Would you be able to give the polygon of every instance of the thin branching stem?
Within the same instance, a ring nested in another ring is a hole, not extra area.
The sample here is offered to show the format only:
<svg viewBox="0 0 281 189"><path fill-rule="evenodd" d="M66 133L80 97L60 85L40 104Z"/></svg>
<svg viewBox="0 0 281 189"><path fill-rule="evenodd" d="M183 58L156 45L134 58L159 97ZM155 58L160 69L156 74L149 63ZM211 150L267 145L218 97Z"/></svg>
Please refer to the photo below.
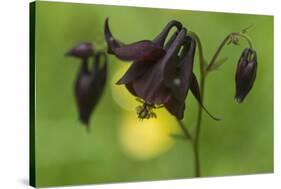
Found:
<svg viewBox="0 0 281 189"><path fill-rule="evenodd" d="M180 127L188 142L190 142L192 146L194 153L195 155L196 153L195 148L194 141L191 134L190 133L184 124L181 120L177 120ZM197 169L197 166L199 166L199 161L195 160L196 168L194 170L194 175L198 175L198 176L195 177L199 177L198 173L199 173L198 170L200 169Z"/></svg>
<svg viewBox="0 0 281 189"><path fill-rule="evenodd" d="M186 138L192 142L192 136L188 130L185 126L183 122L181 120L177 120L181 129L183 132Z"/></svg>
<svg viewBox="0 0 281 189"><path fill-rule="evenodd" d="M247 41L250 48L253 48L250 38L246 35L240 32L235 32L231 33L224 38L224 39L220 44L211 60L206 69L206 75L212 68L212 67L216 61L220 53L223 48L231 39L231 37L235 36L240 37L246 40ZM200 49L199 50L200 52Z"/></svg>
<svg viewBox="0 0 281 189"><path fill-rule="evenodd" d="M195 177L200 177L201 174L200 169L200 163L199 144L200 132L201 128L202 116L203 109L201 105L199 104L198 103L198 108L197 119L195 129L194 140L193 144L194 156L194 164L195 162L194 169L194 173ZM199 84L201 95L201 102L203 105L204 94L205 76L206 75L205 64L206 64L203 51L203 47L201 41L199 37L196 33L191 32L191 34L195 39L197 41L198 47L199 53L198 51L199 56L200 70L200 84Z"/></svg>
<svg viewBox="0 0 281 189"><path fill-rule="evenodd" d="M200 77L205 74L205 61L204 56L203 49L201 41L199 37L196 33L192 32L190 32L190 36L191 34L195 39L197 41L198 47L199 53L198 51L199 55L200 69Z"/></svg>
<svg viewBox="0 0 281 189"><path fill-rule="evenodd" d="M190 32L191 35L196 39L198 46L199 53L200 71L200 85L201 99L201 103L204 104L204 97L205 85L206 77L208 73L209 72L216 61L220 53L225 45L228 44L232 37L236 37L237 36L245 39L248 43L250 48L252 48L252 44L250 38L246 35L245 34L240 32L240 33L235 32L231 33L225 37L218 47L212 58L209 63L205 70L205 63L206 65L205 58L203 52L203 47L200 39L196 33ZM196 124L195 129L195 133L193 139L194 158L195 164L195 177L199 177L201 176L200 163L200 156L199 149L200 145L199 144L200 140L200 136L202 121L202 114L203 110L201 105L199 103L198 106L198 111Z"/></svg>
<svg viewBox="0 0 281 189"><path fill-rule="evenodd" d="M211 60L206 69L207 73L210 69L211 71L211 69L219 55L224 46L228 43L231 37L231 34L230 34L226 36L217 49Z"/></svg>
<svg viewBox="0 0 281 189"><path fill-rule="evenodd" d="M252 48L252 44L250 38L242 32L235 32L231 33L225 37L218 47L213 56L208 64L205 60L204 54L203 51L203 47L200 39L197 34L193 32L189 32L189 36L190 35L197 41L200 66L200 82L199 86L201 94L201 103L204 104L204 97L205 85L206 77L211 70L224 46L230 42L232 42L233 37L240 37L244 39L248 42L249 47ZM185 136L191 143L193 148L194 154L194 176L196 177L200 177L201 175L200 164L200 157L199 148L200 136L202 121L202 116L203 110L202 106L198 103L198 110L194 136L192 136L182 121L178 120L178 122Z"/></svg>

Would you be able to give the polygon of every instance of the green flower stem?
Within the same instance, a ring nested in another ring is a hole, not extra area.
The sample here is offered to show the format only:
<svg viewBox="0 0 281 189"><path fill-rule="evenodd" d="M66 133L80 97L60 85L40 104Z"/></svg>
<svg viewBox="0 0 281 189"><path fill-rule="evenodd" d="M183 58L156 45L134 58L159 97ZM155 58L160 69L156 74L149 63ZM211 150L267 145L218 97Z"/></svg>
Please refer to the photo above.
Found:
<svg viewBox="0 0 281 189"><path fill-rule="evenodd" d="M194 164L195 162L194 169L194 175L195 177L199 177L201 176L200 167L200 163L199 144L200 132L201 128L202 118L202 114L203 110L201 105L199 104L198 103L198 108L197 119L195 129L195 133L193 145L194 155ZM205 64L206 64L203 51L203 47L201 41L199 37L196 33L192 32L190 34L194 37L197 42L199 53L198 51L199 56L200 68L200 84L199 84L201 95L201 99L203 105L204 94L205 78L206 73L205 66Z"/></svg>
<svg viewBox="0 0 281 189"><path fill-rule="evenodd" d="M204 94L206 77L209 72L216 61L220 53L226 44L233 41L231 41L233 37L239 37L245 39L248 43L249 47L252 48L252 44L250 38L242 32L239 33L235 32L231 33L225 37L218 47L211 60L207 65L204 56L202 44L200 39L197 34L193 32L189 32L190 35L195 38L196 42L197 41L199 53L200 71L200 82L199 86L201 94L201 100L203 105L204 103ZM194 175L195 177L199 177L201 176L200 165L200 159L199 148L200 136L202 121L202 115L203 109L202 107L199 103L198 106L197 121L196 121L194 137L191 135L185 126L182 121L178 120L178 122L183 132L186 137L191 143L193 148L194 154L194 163L195 161L194 170Z"/></svg>
<svg viewBox="0 0 281 189"><path fill-rule="evenodd" d="M203 53L203 49L202 44L199 37L194 33L193 34L198 44L199 55L200 65L200 85L201 99L203 105L204 103L204 94L206 77L209 72L216 61L220 53L224 47L231 39L233 37L237 36L246 39L248 43L250 48L252 48L252 44L250 38L246 35L242 33L233 32L226 36L220 44L213 56L205 71L205 59ZM199 148L200 134L202 122L202 113L203 111L202 106L198 105L197 123L196 124L194 140L194 147L195 167L195 177L200 177L201 173L200 172L200 163Z"/></svg>
<svg viewBox="0 0 281 189"><path fill-rule="evenodd" d="M195 160L195 165L194 174L196 177L200 177L200 164L198 156L198 150L196 150L194 141L191 134L190 133L182 121L178 120L179 125L185 136L188 142L189 141L191 143L192 147L193 150L195 155L194 154Z"/></svg>
<svg viewBox="0 0 281 189"><path fill-rule="evenodd" d="M192 144L192 136L188 130L185 126L183 122L181 120L177 120L179 124L179 125L183 132L186 138L191 141Z"/></svg>
<svg viewBox="0 0 281 189"><path fill-rule="evenodd" d="M206 71L207 74L209 70L210 71L212 67L216 61L220 53L223 48L229 41L230 39L231 41L231 37L235 36L240 37L244 39L248 42L248 44L251 49L253 48L250 38L246 35L240 32L241 33L235 32L233 32L226 36L219 46L211 60L206 69L207 73ZM200 52L200 49L199 50Z"/></svg>
<svg viewBox="0 0 281 189"><path fill-rule="evenodd" d="M226 36L219 46L211 60L206 69L207 72L210 71L210 70L215 62L224 46L228 43L232 35L233 34L230 34Z"/></svg>
<svg viewBox="0 0 281 189"><path fill-rule="evenodd" d="M235 35L245 39L248 43L250 49L251 48L252 50L253 46L251 40L248 36L243 33L239 32L241 33L232 33L232 35Z"/></svg>
<svg viewBox="0 0 281 189"><path fill-rule="evenodd" d="M205 83L207 74L210 69L215 62L220 53L223 48L229 41L232 35L233 34L230 34L224 38L224 39L219 46L211 60L206 69L205 68L205 59L204 57L202 44L200 39L195 33L191 33L195 38L198 44L199 55L200 67L200 82L199 86L201 94L201 101L203 105L204 103L204 99ZM202 116L203 110L202 106L198 103L198 108L197 119L195 129L195 133L193 147L194 151L195 171L195 177L199 177L201 176L200 155L199 151L200 145L200 136L202 121Z"/></svg>
<svg viewBox="0 0 281 189"><path fill-rule="evenodd" d="M202 77L205 73L205 68L204 70L205 65L205 61L204 57L202 44L200 39L196 33L192 32L190 32L190 35L194 37L197 42L199 51L199 55L200 69L200 77Z"/></svg>
<svg viewBox="0 0 281 189"><path fill-rule="evenodd" d="M200 134L202 122L202 115L203 109L201 105L199 103L198 105L198 109L196 125L195 131L194 144L194 150L195 168L195 177L199 177L201 176L200 167L199 144ZM204 94L205 80L205 74L202 74L200 78L200 85L201 97L201 101L203 105Z"/></svg>

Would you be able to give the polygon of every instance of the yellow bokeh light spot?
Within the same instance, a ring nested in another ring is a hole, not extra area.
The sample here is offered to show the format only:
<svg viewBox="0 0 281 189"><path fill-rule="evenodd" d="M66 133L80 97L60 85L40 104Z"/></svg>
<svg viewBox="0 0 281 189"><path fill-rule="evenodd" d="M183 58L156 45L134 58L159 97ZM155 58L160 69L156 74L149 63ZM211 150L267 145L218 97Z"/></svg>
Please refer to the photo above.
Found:
<svg viewBox="0 0 281 189"><path fill-rule="evenodd" d="M141 120L138 119L136 113L127 112L123 117L121 123L119 132L119 136L122 148L124 150L125 154L134 159L139 160L147 160L158 156L166 152L171 148L174 143L173 139L171 138L171 134L178 132L178 127L176 119L172 116L163 108L154 111L157 115L157 119Z"/></svg>
<svg viewBox="0 0 281 189"><path fill-rule="evenodd" d="M124 74L131 64L125 63L120 63L121 67L117 70L113 76L111 83L111 86L112 96L115 102L122 108L128 111L135 111L135 107L139 104L135 99L137 99L128 91L124 85L116 85L116 83Z"/></svg>

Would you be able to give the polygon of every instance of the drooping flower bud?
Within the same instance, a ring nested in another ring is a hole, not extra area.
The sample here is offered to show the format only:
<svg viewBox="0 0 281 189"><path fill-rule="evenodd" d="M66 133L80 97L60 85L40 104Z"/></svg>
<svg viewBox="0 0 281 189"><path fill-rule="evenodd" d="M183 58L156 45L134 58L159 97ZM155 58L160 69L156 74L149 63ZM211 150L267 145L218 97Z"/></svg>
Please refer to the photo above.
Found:
<svg viewBox="0 0 281 189"><path fill-rule="evenodd" d="M235 80L236 78L236 89L235 100L239 103L243 102L244 99L252 88L256 77L257 67L257 58L256 51L253 51L255 50L249 48L245 48L241 55L237 65L236 75Z"/></svg>
<svg viewBox="0 0 281 189"><path fill-rule="evenodd" d="M98 52L94 54L93 46L89 43L81 43L70 50L66 55L76 57L82 59L81 65L76 79L74 92L75 92L76 103L79 113L79 120L89 128L89 123L90 117L94 110L102 95L106 81L107 75L107 55L103 52ZM88 65L90 57L93 57L93 65L91 70Z"/></svg>

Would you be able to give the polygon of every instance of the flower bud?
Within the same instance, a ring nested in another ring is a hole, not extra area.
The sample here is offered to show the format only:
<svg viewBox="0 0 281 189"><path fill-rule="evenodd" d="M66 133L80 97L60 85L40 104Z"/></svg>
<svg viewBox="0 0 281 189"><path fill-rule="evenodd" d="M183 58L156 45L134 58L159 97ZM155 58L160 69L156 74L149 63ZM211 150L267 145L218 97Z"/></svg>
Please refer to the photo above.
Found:
<svg viewBox="0 0 281 189"><path fill-rule="evenodd" d="M236 78L236 89L235 100L239 103L243 102L244 99L247 95L253 86L256 77L257 65L257 58L256 51L253 51L255 50L249 48L245 48L241 55L237 65L236 75L235 80Z"/></svg>
<svg viewBox="0 0 281 189"><path fill-rule="evenodd" d="M65 55L75 57L81 59L81 65L78 71L78 74L75 83L74 92L79 116L79 120L89 129L89 124L90 118L93 112L97 105L100 100L103 93L107 77L107 57L106 53L102 52L94 52L93 44L86 42L77 45L68 51ZM90 69L89 64L90 58L94 59L93 60L93 64Z"/></svg>
<svg viewBox="0 0 281 189"><path fill-rule="evenodd" d="M89 127L89 121L92 114L97 105L100 100L103 93L107 77L107 56L104 52L99 52L95 55L93 63L92 70L89 69L87 60L83 61L76 80L75 87L75 94L77 106L79 113L79 120L84 124Z"/></svg>

